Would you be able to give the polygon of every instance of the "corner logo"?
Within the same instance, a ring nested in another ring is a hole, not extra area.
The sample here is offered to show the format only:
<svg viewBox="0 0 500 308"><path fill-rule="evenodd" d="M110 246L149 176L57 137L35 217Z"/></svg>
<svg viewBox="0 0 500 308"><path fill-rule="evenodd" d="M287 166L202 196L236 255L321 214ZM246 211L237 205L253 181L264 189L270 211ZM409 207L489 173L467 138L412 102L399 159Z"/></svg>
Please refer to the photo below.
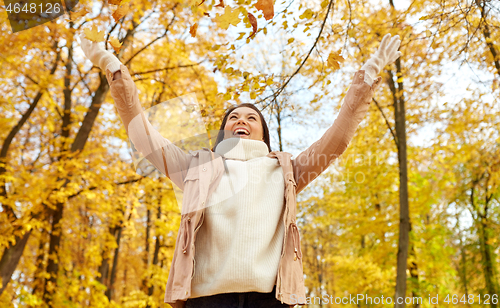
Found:
<svg viewBox="0 0 500 308"><path fill-rule="evenodd" d="M55 19L62 15L67 11L68 13L78 4L79 0L65 0L65 5L64 7L61 0L4 0L5 6L13 33L29 29Z"/></svg>

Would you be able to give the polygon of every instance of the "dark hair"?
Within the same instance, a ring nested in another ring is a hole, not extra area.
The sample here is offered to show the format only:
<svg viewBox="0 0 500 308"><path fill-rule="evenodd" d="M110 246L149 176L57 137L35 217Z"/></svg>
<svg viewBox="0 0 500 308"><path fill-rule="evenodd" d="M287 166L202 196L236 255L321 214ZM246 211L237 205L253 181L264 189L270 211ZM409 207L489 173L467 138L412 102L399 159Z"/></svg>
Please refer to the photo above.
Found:
<svg viewBox="0 0 500 308"><path fill-rule="evenodd" d="M264 142L267 146L270 153L271 151L269 130L266 122L262 114L258 108L254 104L248 103L241 103L243 104L236 105L229 107L226 111L219 130L215 144L211 150L214 151L218 144L224 140L224 130L228 117L231 113L233 111L238 108L243 107L249 107L257 112L261 120L263 131L263 136Z"/></svg>

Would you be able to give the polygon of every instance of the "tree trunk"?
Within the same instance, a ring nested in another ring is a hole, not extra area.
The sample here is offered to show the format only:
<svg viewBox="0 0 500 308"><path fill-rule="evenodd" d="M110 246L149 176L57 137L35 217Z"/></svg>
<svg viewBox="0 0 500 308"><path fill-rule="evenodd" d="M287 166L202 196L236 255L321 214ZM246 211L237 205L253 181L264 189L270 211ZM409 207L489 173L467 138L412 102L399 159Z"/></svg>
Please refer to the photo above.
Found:
<svg viewBox="0 0 500 308"><path fill-rule="evenodd" d="M0 288L0 294L2 294L10 280L12 275L18 264L30 235L32 231L31 229L22 236L15 236L15 244L5 249L2 256L0 260L0 276L2 284Z"/></svg>
<svg viewBox="0 0 500 308"><path fill-rule="evenodd" d="M409 231L410 227L409 214L408 188L407 153L405 106L403 83L402 81L394 82L394 75L389 71L388 83L393 95L394 107L395 127L397 144L399 168L399 190L400 218L397 263L397 272L395 298L395 307L405 307L404 298L406 295L406 283L407 277L406 275L409 243ZM396 63L397 73L395 78L401 77L401 61L397 58ZM403 298L403 304L398 304L398 298Z"/></svg>
<svg viewBox="0 0 500 308"><path fill-rule="evenodd" d="M482 257L483 272L485 278L487 293L491 295L498 294L497 283L495 274L496 270L494 262L494 258L491 245L489 243L490 238L487 223L487 218L481 216L479 222L479 239ZM495 308L499 305L490 300L490 306Z"/></svg>
<svg viewBox="0 0 500 308"><path fill-rule="evenodd" d="M491 38L491 32L489 28L489 26L487 22L487 16L484 5L485 6L487 1L475 0L476 5L477 5L480 10L482 23L480 25L482 24L482 32L485 38L485 42L492 55L494 64L498 75L500 76L500 60L499 56L492 39Z"/></svg>
<svg viewBox="0 0 500 308"><path fill-rule="evenodd" d="M145 250L144 254L143 261L146 271L146 273L149 267L149 255L150 251L149 244L150 240L151 224L151 212L149 208L147 210L146 234L145 243ZM143 279L142 284L142 290L146 293L147 289L148 279L147 274L146 274Z"/></svg>
<svg viewBox="0 0 500 308"><path fill-rule="evenodd" d="M48 278L45 282L44 287L44 292L43 297L46 304L50 307L54 307L52 300L53 295L56 289L58 269L59 269L58 252L59 247L62 235L61 221L63 214L64 203L57 202L55 210L51 210L52 222L52 229L50 235L48 262L46 270Z"/></svg>
<svg viewBox="0 0 500 308"><path fill-rule="evenodd" d="M45 278L43 278L41 274L44 270L44 262L46 254L46 237L47 233L45 229L43 229L40 235L39 245L38 250L38 254L35 265L36 265L36 270L34 274L33 283L32 295L37 295L43 287L45 283Z"/></svg>
<svg viewBox="0 0 500 308"><path fill-rule="evenodd" d="M52 218L49 248L49 257L46 270L48 277L45 283L44 293L43 297L45 302L49 307L53 307L52 298L57 286L57 278L59 267L58 252L62 236L62 231L61 220L63 216L64 202L56 202L55 209L50 209L49 213ZM63 141L60 150L63 154L67 149L67 141L70 135L71 115L72 107L70 83L73 64L72 62L73 52L73 40L69 39L67 43L68 51L68 55L65 67L66 69L66 73L64 77L64 85L65 87L63 91L64 97L64 110L61 127L61 137ZM64 186L70 181L67 179Z"/></svg>
<svg viewBox="0 0 500 308"><path fill-rule="evenodd" d="M116 238L117 246L115 249L112 268L110 276L109 284L108 288L105 293L105 294L110 302L111 301L114 293L114 283L116 279L117 268L118 262L119 253L121 241L121 236L123 227L120 225L121 226L117 227L116 234Z"/></svg>
<svg viewBox="0 0 500 308"><path fill-rule="evenodd" d="M159 252L161 245L161 239L159 235L156 235L155 245L155 249L153 255L152 266L156 266L158 264L159 258ZM152 283L151 285L148 289L148 296L152 296L154 292L154 286ZM157 212L157 220L160 220L162 211L161 210L161 205L158 205ZM160 200L158 200L158 204L162 204ZM150 308L150 307L149 303L146 308ZM152 275L151 274L150 281L152 277Z"/></svg>

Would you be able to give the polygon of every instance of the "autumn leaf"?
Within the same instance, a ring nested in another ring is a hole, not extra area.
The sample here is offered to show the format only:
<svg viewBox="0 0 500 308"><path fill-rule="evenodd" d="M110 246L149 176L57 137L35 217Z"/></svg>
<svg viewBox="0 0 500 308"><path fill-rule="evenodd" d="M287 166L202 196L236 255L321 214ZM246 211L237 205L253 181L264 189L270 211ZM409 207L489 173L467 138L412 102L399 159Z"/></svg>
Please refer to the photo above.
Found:
<svg viewBox="0 0 500 308"><path fill-rule="evenodd" d="M252 30L253 30L249 38L253 37L256 34L257 30L257 20L253 14L249 13L248 14L248 18L252 26Z"/></svg>
<svg viewBox="0 0 500 308"><path fill-rule="evenodd" d="M345 59L340 55L341 51L340 49L339 51L335 52L331 52L327 60L327 66L332 68L334 70L338 70L340 67L340 63L344 62Z"/></svg>
<svg viewBox="0 0 500 308"><path fill-rule="evenodd" d="M119 4L123 1L121 0L108 0L108 4L117 5L121 5Z"/></svg>
<svg viewBox="0 0 500 308"><path fill-rule="evenodd" d="M123 43L120 43L119 40L115 37L111 37L109 41L110 45L112 46L116 53L120 53L119 52L121 48Z"/></svg>
<svg viewBox="0 0 500 308"><path fill-rule="evenodd" d="M105 32L103 31L98 31L98 29L96 25L93 25L91 30L88 28L84 29L84 33L87 39L94 42L101 42L105 40L104 38Z"/></svg>
<svg viewBox="0 0 500 308"><path fill-rule="evenodd" d="M299 16L300 19L305 19L303 18L307 19L311 18L313 15L313 11L311 9L307 9L304 13Z"/></svg>
<svg viewBox="0 0 500 308"><path fill-rule="evenodd" d="M118 7L112 15L115 21L116 22L128 13L129 9L129 6L127 5L122 6Z"/></svg>
<svg viewBox="0 0 500 308"><path fill-rule="evenodd" d="M74 21L79 18L86 15L86 14L90 12L84 7L84 8L77 12L73 12L69 11L70 16L70 20Z"/></svg>
<svg viewBox="0 0 500 308"><path fill-rule="evenodd" d="M190 28L189 32L193 38L194 37L196 36L196 33L198 25L196 22L195 24L193 24Z"/></svg>
<svg viewBox="0 0 500 308"><path fill-rule="evenodd" d="M237 8L233 10L230 6L226 6L223 14L217 14L215 18L216 21L220 28L227 30L230 24L231 25L235 26L241 21L238 17L240 12Z"/></svg>
<svg viewBox="0 0 500 308"><path fill-rule="evenodd" d="M274 7L273 0L260 0L255 4L255 8L258 10L262 11L266 20L272 19L274 15Z"/></svg>
<svg viewBox="0 0 500 308"><path fill-rule="evenodd" d="M219 0L219 4L215 5L215 7L219 7L224 8L225 6L224 2L222 1L224 0Z"/></svg>

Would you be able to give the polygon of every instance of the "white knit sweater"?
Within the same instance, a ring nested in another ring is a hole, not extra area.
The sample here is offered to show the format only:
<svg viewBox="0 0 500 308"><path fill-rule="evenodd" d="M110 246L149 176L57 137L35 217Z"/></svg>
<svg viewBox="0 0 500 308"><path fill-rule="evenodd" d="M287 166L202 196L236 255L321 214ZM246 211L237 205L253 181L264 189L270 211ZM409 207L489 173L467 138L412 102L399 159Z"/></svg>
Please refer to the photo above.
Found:
<svg viewBox="0 0 500 308"><path fill-rule="evenodd" d="M284 206L284 184L282 168L276 159L265 157L269 152L266 144L261 141L231 138L223 141L218 145L215 151L227 158L227 169L214 193L209 198L203 223L197 234L195 242L195 270L192 282L192 298L223 293L240 292L271 292L276 281L284 234L283 216Z"/></svg>

